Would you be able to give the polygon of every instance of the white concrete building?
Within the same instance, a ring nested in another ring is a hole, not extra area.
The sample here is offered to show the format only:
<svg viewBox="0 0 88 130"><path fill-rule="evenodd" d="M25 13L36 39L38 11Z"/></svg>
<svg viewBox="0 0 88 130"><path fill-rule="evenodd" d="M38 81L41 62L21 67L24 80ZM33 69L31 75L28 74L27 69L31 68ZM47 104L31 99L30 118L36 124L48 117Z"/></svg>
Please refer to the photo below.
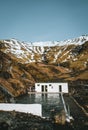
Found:
<svg viewBox="0 0 88 130"><path fill-rule="evenodd" d="M41 92L54 93L60 93L60 92L64 93L68 93L68 83L35 83L35 92Z"/></svg>

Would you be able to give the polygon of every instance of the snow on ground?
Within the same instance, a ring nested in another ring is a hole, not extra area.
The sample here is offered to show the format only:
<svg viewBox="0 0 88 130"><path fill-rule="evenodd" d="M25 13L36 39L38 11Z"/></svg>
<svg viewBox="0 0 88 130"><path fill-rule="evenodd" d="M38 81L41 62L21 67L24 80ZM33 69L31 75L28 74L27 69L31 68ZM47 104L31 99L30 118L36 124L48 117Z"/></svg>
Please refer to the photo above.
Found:
<svg viewBox="0 0 88 130"><path fill-rule="evenodd" d="M53 62L57 62L55 61L57 60L59 55L61 54L61 50L54 55L55 57Z"/></svg>
<svg viewBox="0 0 88 130"><path fill-rule="evenodd" d="M45 42L33 42L32 45L35 46L55 46L57 42L47 41Z"/></svg>
<svg viewBox="0 0 88 130"><path fill-rule="evenodd" d="M41 48L39 47L37 47L37 52L41 54L45 53L44 52L44 47L41 46Z"/></svg>
<svg viewBox="0 0 88 130"><path fill-rule="evenodd" d="M42 105L40 104L14 104L10 103L12 104L8 103L0 103L0 110L7 111L14 111L14 110L19 112L30 113L34 115L41 116L42 116Z"/></svg>

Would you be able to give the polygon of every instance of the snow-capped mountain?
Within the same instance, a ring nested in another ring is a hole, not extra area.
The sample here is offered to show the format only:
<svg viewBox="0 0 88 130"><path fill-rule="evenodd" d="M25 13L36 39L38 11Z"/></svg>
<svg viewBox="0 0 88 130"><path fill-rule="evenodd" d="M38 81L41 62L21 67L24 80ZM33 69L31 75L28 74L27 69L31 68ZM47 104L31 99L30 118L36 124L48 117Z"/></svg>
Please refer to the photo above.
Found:
<svg viewBox="0 0 88 130"><path fill-rule="evenodd" d="M88 35L85 35L75 38L62 41L49 41L41 42L43 41L37 42L22 42L28 44L30 46L40 46L47 47L45 46L51 47L56 46L60 46L72 44L78 44L82 45L84 42L88 41ZM14 39L13 39L11 40L15 40L16 43L18 41Z"/></svg>
<svg viewBox="0 0 88 130"><path fill-rule="evenodd" d="M75 60L78 58L74 56L79 52L77 52L79 48L79 51L82 50L82 47L84 43L88 41L88 36L86 35L83 36L81 36L77 38L70 40L61 41L61 42L56 41L50 42L52 41L46 42L39 42L29 43L21 42L17 40L13 39L7 40L3 40L0 42L4 44L0 44L2 46L4 46L4 53L8 54L9 53L13 54L15 57L19 58L20 63L21 61L25 63L36 62L49 61L52 63L59 63L59 61L63 62L71 59L74 58L73 60ZM3 51L3 47L1 47L2 52ZM65 57L67 58L64 58Z"/></svg>
<svg viewBox="0 0 88 130"><path fill-rule="evenodd" d="M32 87L35 82L56 82L63 79L63 80L68 81L75 81L79 79L82 80L88 80L88 36L84 35L74 39L62 41L60 42L56 41L50 42L52 41L46 42L33 42L35 43L27 42L22 42L18 40L14 39L4 40L0 40L0 88L0 92L5 91L9 93L14 96L17 96L25 92L31 85Z"/></svg>
<svg viewBox="0 0 88 130"><path fill-rule="evenodd" d="M26 43L27 46L39 46L48 47L46 46L50 47L55 46L60 46L72 44L77 44L81 45L85 42L88 41L88 35L82 35L82 36L75 38L62 41L47 41L41 42L43 41L37 42L26 42L22 41L24 42L14 39L14 38L7 40L3 40L7 42L7 43L11 43L11 45L13 41L14 42L17 44L17 43L22 44L24 44L24 47Z"/></svg>

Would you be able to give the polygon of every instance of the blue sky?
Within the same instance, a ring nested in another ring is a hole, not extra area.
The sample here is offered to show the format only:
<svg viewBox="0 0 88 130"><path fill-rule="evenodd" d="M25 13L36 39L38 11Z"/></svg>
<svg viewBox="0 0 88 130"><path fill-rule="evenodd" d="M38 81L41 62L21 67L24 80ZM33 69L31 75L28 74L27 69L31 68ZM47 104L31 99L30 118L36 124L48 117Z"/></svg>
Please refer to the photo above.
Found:
<svg viewBox="0 0 88 130"><path fill-rule="evenodd" d="M33 41L31 42L38 41L57 41L64 40L77 37L86 34L88 34L88 0L0 0L0 39L7 39L14 38L18 39L22 41Z"/></svg>

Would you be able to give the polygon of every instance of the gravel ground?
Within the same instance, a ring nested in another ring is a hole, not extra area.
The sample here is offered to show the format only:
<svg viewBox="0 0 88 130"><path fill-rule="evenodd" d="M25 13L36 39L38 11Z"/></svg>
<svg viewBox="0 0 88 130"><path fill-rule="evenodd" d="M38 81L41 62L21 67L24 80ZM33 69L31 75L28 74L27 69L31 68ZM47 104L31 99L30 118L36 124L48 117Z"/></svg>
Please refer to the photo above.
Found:
<svg viewBox="0 0 88 130"><path fill-rule="evenodd" d="M76 101L72 96L68 96L64 95L65 103L66 101L67 105L69 104L70 109L70 113L73 118L74 118L73 125L72 125L75 130L78 130L81 129L79 130L83 129L81 130L86 129L84 130L88 129L88 116L87 115Z"/></svg>

